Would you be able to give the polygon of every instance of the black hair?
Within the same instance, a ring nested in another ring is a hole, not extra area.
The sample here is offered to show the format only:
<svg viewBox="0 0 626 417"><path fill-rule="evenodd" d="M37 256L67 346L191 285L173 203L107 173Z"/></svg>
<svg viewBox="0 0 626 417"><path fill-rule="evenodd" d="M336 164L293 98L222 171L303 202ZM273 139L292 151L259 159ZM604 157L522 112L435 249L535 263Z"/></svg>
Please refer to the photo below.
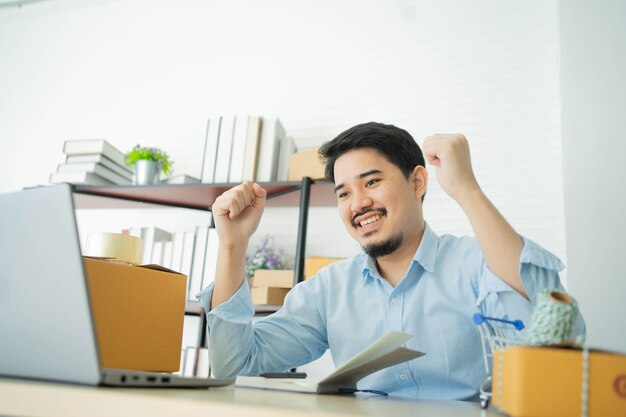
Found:
<svg viewBox="0 0 626 417"><path fill-rule="evenodd" d="M346 130L330 141L324 144L319 150L319 157L325 165L325 178L334 183L334 165L337 159L344 154L355 149L368 148L376 150L390 162L398 167L407 179L417 165L425 166L424 156L419 146L410 134L405 130L392 125L374 122L360 124Z"/></svg>

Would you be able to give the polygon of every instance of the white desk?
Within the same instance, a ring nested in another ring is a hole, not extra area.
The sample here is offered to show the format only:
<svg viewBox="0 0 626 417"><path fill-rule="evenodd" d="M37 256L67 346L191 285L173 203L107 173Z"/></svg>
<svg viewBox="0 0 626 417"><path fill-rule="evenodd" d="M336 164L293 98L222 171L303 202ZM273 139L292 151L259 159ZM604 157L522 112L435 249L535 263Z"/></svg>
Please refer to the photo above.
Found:
<svg viewBox="0 0 626 417"><path fill-rule="evenodd" d="M484 411L475 403L451 401L417 401L371 396L364 397L304 394L228 387L207 390L177 389L148 389L91 387L4 378L0 378L0 415L23 416L57 416L62 417L83 416L134 416L227 417L324 416L420 417L489 417L502 416L493 409Z"/></svg>

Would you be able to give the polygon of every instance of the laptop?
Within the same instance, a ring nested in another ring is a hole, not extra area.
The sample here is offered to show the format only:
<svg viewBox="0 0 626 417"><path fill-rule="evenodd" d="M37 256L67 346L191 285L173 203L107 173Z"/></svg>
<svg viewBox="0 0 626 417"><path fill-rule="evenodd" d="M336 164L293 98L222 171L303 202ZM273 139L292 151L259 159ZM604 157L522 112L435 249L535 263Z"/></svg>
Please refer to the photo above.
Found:
<svg viewBox="0 0 626 417"><path fill-rule="evenodd" d="M92 385L151 387L189 387L200 388L226 386L233 383L235 379L195 378L163 373L102 368L99 356L95 327L80 247L74 209L71 185L61 185L40 187L0 195L0 375L4 376Z"/></svg>

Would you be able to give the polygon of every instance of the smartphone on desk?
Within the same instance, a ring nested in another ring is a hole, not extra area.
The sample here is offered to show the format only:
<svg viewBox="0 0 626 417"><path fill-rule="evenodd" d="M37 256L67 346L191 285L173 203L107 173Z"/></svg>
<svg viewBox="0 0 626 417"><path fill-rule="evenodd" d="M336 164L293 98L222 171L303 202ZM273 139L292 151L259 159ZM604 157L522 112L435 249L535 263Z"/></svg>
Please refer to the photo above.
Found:
<svg viewBox="0 0 626 417"><path fill-rule="evenodd" d="M265 373L262 373L258 376L268 378L288 378L303 379L307 377L307 374L303 372L286 372L282 373L276 372L269 372Z"/></svg>

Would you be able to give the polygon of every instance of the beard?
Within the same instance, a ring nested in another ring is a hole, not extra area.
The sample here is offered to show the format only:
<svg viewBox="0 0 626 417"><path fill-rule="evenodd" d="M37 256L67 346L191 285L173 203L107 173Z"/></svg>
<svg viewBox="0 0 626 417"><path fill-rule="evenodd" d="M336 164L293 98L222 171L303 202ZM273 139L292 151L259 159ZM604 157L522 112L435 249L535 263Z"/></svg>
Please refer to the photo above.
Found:
<svg viewBox="0 0 626 417"><path fill-rule="evenodd" d="M392 236L385 241L371 244L370 245L362 246L364 252L371 257L376 258L391 254L400 246L403 241L403 235L401 231L396 235ZM369 208L359 212L355 213L351 221L352 227L357 228L358 226L355 220L358 216L361 216L367 213L374 212L380 213L384 218L387 214L387 210L383 207L380 208ZM375 232L369 232L364 235L364 237L368 237Z"/></svg>
<svg viewBox="0 0 626 417"><path fill-rule="evenodd" d="M362 248L366 254L373 258L376 258L388 255L392 253L399 248L403 240L403 236L401 232L395 235L384 241L371 244L366 246L362 246Z"/></svg>

